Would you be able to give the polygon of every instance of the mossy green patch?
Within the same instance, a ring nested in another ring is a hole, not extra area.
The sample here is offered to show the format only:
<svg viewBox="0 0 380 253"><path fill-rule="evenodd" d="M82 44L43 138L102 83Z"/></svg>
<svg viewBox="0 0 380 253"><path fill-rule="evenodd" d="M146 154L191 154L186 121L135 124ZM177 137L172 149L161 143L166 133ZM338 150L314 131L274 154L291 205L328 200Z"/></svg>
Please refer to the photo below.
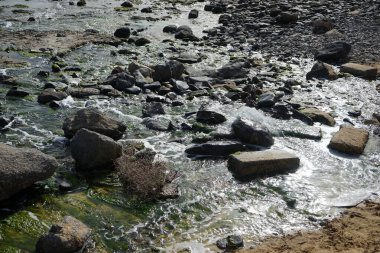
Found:
<svg viewBox="0 0 380 253"><path fill-rule="evenodd" d="M12 6L15 8L24 9L26 8L29 8L29 6L21 4L17 4Z"/></svg>
<svg viewBox="0 0 380 253"><path fill-rule="evenodd" d="M128 7L115 7L114 10L120 12L127 12L132 10L132 8Z"/></svg>

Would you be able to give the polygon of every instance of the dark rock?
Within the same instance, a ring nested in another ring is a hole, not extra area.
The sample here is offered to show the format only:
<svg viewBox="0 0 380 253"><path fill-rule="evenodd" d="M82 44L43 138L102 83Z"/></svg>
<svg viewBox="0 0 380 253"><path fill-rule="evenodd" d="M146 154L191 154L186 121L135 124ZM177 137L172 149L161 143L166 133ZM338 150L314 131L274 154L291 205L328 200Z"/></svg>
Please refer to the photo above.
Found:
<svg viewBox="0 0 380 253"><path fill-rule="evenodd" d="M171 78L176 79L181 79L182 75L184 72L185 68L183 64L177 61L173 60L171 60L162 65L156 65L154 68L153 78L155 81L166 82L170 80Z"/></svg>
<svg viewBox="0 0 380 253"><path fill-rule="evenodd" d="M72 116L65 119L63 126L64 133L67 138L72 138L78 130L83 128L103 134L117 140L121 138L126 129L126 125L118 121L113 119L96 109L92 108L85 108L80 110L79 110Z"/></svg>
<svg viewBox="0 0 380 253"><path fill-rule="evenodd" d="M249 64L246 62L236 62L234 63L230 63L217 70L217 75L222 78L227 79L241 78L246 77L249 72Z"/></svg>
<svg viewBox="0 0 380 253"><path fill-rule="evenodd" d="M124 91L128 88L132 88L136 81L134 76L131 75L124 72L119 73L113 74L106 79L107 80L102 83L105 85L110 85L114 88L120 91Z"/></svg>
<svg viewBox="0 0 380 253"><path fill-rule="evenodd" d="M217 157L225 157L233 153L247 150L247 148L242 144L238 142L228 141L211 141L213 142L208 142L191 146L191 147L187 148L185 152L189 155L193 156L194 155L212 156Z"/></svg>
<svg viewBox="0 0 380 253"><path fill-rule="evenodd" d="M140 38L136 40L135 43L136 46L143 46L152 42L146 38Z"/></svg>
<svg viewBox="0 0 380 253"><path fill-rule="evenodd" d="M170 79L170 83L173 87L174 91L180 94L182 94L189 90L190 87L189 86L186 82L178 80L172 79Z"/></svg>
<svg viewBox="0 0 380 253"><path fill-rule="evenodd" d="M275 95L271 92L267 92L259 96L257 103L259 107L272 107L275 103Z"/></svg>
<svg viewBox="0 0 380 253"><path fill-rule="evenodd" d="M298 15L294 13L285 12L281 12L276 18L277 22L279 22L281 24L285 24L294 23L298 21Z"/></svg>
<svg viewBox="0 0 380 253"><path fill-rule="evenodd" d="M16 148L0 143L0 201L8 198L20 191L33 185L35 182L47 179L52 176L58 166L57 162L54 158L35 149L23 148Z"/></svg>
<svg viewBox="0 0 380 253"><path fill-rule="evenodd" d="M156 115L162 115L166 114L164 108L162 104L158 102L152 102L148 103L145 103L143 106L142 110L142 114L144 118L147 117L152 117Z"/></svg>
<svg viewBox="0 0 380 253"><path fill-rule="evenodd" d="M177 29L177 26L175 25L167 25L169 26L165 26L163 29L163 32L166 33L172 33L172 34L176 33Z"/></svg>
<svg viewBox="0 0 380 253"><path fill-rule="evenodd" d="M194 9L190 11L188 17L190 19L194 19L198 18L199 14L199 11L195 9Z"/></svg>
<svg viewBox="0 0 380 253"><path fill-rule="evenodd" d="M25 97L29 95L29 92L24 91L20 90L16 87L12 87L11 90L10 88L6 94L7 97Z"/></svg>
<svg viewBox="0 0 380 253"><path fill-rule="evenodd" d="M175 38L187 41L199 41L199 37L198 39L193 33L192 29L188 26L181 26L179 27L178 27L175 34Z"/></svg>
<svg viewBox="0 0 380 253"><path fill-rule="evenodd" d="M61 90L65 90L68 86L68 85L62 82L48 82L44 85L44 89L50 89Z"/></svg>
<svg viewBox="0 0 380 253"><path fill-rule="evenodd" d="M68 93L73 97L78 98L85 98L91 96L98 95L100 94L100 90L96 88L93 88L89 87L87 88L72 88L68 89Z"/></svg>
<svg viewBox="0 0 380 253"><path fill-rule="evenodd" d="M202 106L199 110L196 115L196 120L201 123L213 125L218 124L220 124L226 121L227 120L225 116L221 114L207 109Z"/></svg>
<svg viewBox="0 0 380 253"><path fill-rule="evenodd" d="M165 118L154 116L156 117L150 118L151 117L145 118L143 119L142 123L149 129L159 131L167 131L172 130L172 124L170 120Z"/></svg>
<svg viewBox="0 0 380 253"><path fill-rule="evenodd" d="M127 1L123 2L121 5L122 7L131 8L133 7L133 4L131 2Z"/></svg>
<svg viewBox="0 0 380 253"><path fill-rule="evenodd" d="M55 89L45 89L38 97L37 101L39 102L37 103L45 104L54 101L59 101L64 99L67 97L67 93L63 92L59 92L54 90Z"/></svg>
<svg viewBox="0 0 380 253"><path fill-rule="evenodd" d="M114 32L114 36L120 38L125 38L123 39L129 38L129 37L131 33L130 28L126 27L121 27L123 28L119 28Z"/></svg>
<svg viewBox="0 0 380 253"><path fill-rule="evenodd" d="M231 250L235 250L239 248L244 246L244 243L242 237L237 235L231 235L226 238L220 239L216 242L217 247L224 250L226 249Z"/></svg>
<svg viewBox="0 0 380 253"><path fill-rule="evenodd" d="M80 0L77 2L77 6L85 6L86 5L86 1L84 0Z"/></svg>
<svg viewBox="0 0 380 253"><path fill-rule="evenodd" d="M136 86L131 86L133 87L128 88L127 87L124 91L129 94L137 95L141 93L142 90L140 90L142 89Z"/></svg>
<svg viewBox="0 0 380 253"><path fill-rule="evenodd" d="M82 128L75 135L72 139L70 145L71 153L77 165L78 169L82 170L103 169L108 168L113 165L114 160L121 156L122 152L122 146L111 138L107 136Z"/></svg>
<svg viewBox="0 0 380 253"><path fill-rule="evenodd" d="M274 144L274 140L271 133L270 133L268 129L259 123L250 121L250 120L239 118L238 118L233 122L232 126L232 130L236 137L243 142L251 144L265 147L269 147L273 145Z"/></svg>
<svg viewBox="0 0 380 253"><path fill-rule="evenodd" d="M91 230L84 224L78 220L70 216L65 216L62 222L51 227L48 234L41 237L38 241L36 247L36 253L49 253L53 252L60 253L66 253L81 252L88 242L91 235Z"/></svg>
<svg viewBox="0 0 380 253"><path fill-rule="evenodd" d="M339 62L345 60L348 56L351 50L351 45L345 42L334 42L332 43L327 45L323 48L317 51L315 55L315 59L325 62Z"/></svg>
<svg viewBox="0 0 380 253"><path fill-rule="evenodd" d="M143 13L152 13L153 11L151 7L144 7L146 8L142 8L141 11Z"/></svg>
<svg viewBox="0 0 380 253"><path fill-rule="evenodd" d="M324 34L329 31L333 29L333 25L331 21L332 20L324 19L320 19L315 21L312 23L313 29L312 27L312 32L315 34Z"/></svg>
<svg viewBox="0 0 380 253"><path fill-rule="evenodd" d="M146 90L156 91L156 90L160 89L161 85L161 83L157 81L152 83L146 84L144 84L143 89Z"/></svg>
<svg viewBox="0 0 380 253"><path fill-rule="evenodd" d="M335 80L338 78L338 74L335 71L332 66L322 62L318 62L314 64L311 70L307 73L306 78L308 80L312 79L313 78L320 79Z"/></svg>

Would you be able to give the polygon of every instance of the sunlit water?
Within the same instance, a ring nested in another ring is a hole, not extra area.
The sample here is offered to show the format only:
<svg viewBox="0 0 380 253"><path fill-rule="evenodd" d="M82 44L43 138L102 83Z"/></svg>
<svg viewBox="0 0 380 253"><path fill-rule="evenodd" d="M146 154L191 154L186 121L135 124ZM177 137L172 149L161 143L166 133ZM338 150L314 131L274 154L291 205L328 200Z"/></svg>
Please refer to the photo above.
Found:
<svg viewBox="0 0 380 253"><path fill-rule="evenodd" d="M62 109L54 110L35 101L43 83L35 77L39 70L51 68L48 59L43 57L27 58L19 55L20 59L28 60L32 66L22 69L1 69L5 73L18 76L24 82L23 87L34 94L25 99L12 99L4 97L8 86L0 86L1 110L4 114L16 116L17 124L10 130L0 134L0 140L13 145L35 147L58 158L63 163L57 174L65 176L76 188L68 194L60 194L55 190L53 180L41 185L42 197L32 201L15 212L11 212L0 221L0 246L9 252L32 251L37 238L64 215L70 214L86 223L94 230L95 244L109 252L149 252L153 249L174 252L187 248L194 252L211 252L216 250L214 245L216 240L231 234L238 234L243 236L247 245L255 243L266 236L286 233L300 229L312 229L317 227L317 223L313 221L336 215L340 210L333 206L365 197L373 193L379 193L379 140L372 135L365 153L359 157L348 157L331 151L326 147L332 135L352 108L361 108L363 115L368 117L380 103L374 83L355 78L344 78L333 82L311 83L309 87L301 87L295 92L294 101L317 106L333 112L338 122L337 127L320 126L323 134L322 140L318 141L286 137L276 137L273 149L283 149L296 154L301 158L301 166L296 172L286 175L257 179L243 184L234 179L223 160L192 160L186 157L184 151L193 135L179 131L172 133L153 132L140 125L142 96L119 98L94 97L87 100L78 100L70 97L62 101ZM73 164L68 157L61 127L64 118L71 113L90 104L120 119L129 126L124 139L140 140L156 150L161 157L169 161L181 175L176 181L180 186L181 198L155 203L143 203L126 195L114 174L92 182L72 175ZM186 17L191 8L203 9L201 3L190 6L178 6L179 12L163 8L164 4L157 4L159 16L171 15L171 19L157 22L137 21L129 20L132 15L144 15L137 11L117 13L112 9L120 5L120 1L88 1L88 8L69 7L65 2L45 1L0 1L1 6L24 4L31 6L39 22L34 24L9 19L11 15L6 7L1 15L9 18L0 20L0 26L15 30L29 29L50 30L60 30L69 29L82 31L91 27L110 34L121 25L128 22L134 28L149 26L142 34L154 42L147 47L137 48L127 44L120 47L88 45L69 53L64 59L69 64L79 64L82 68L82 83L104 80L115 65L126 65L132 60L128 55L111 56L110 52L124 47L139 52L139 62L151 64L165 60L175 55L162 40L174 38L161 32L166 24L191 25L198 36L202 35L202 30L217 25L218 16L201 11L199 20L189 21ZM277 135L288 122L272 119L261 112L238 103L231 105L214 101L211 106L227 116L229 121L218 127L218 131L229 131L231 122L239 115L261 122ZM217 68L229 61L229 54L217 54L217 49L227 52L227 48L203 48L191 45L181 46L181 42L176 41L172 44L207 56L196 68ZM196 98L180 108L166 108L169 118L176 122L186 121L182 116L187 112L196 111L208 98ZM305 72L311 67L312 61L305 59L298 65L291 65L293 70L282 77L304 80ZM162 52L166 56L162 59L156 56ZM297 120L295 123L303 127L307 127ZM148 1L139 6L148 6ZM70 79L74 84L79 81Z"/></svg>

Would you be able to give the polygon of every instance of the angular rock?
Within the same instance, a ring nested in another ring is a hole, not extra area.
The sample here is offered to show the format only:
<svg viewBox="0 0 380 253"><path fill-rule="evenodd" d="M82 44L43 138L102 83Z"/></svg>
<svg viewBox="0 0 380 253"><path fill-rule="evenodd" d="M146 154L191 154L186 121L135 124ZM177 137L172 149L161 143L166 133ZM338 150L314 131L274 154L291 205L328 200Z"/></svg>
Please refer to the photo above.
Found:
<svg viewBox="0 0 380 253"><path fill-rule="evenodd" d="M267 150L265 151L244 152L231 155L228 161L228 167L230 171L234 174L234 176L240 179L248 179L253 176L268 175L282 173L286 173L290 171L298 168L300 164L300 159L294 155L285 151L277 150Z"/></svg>
<svg viewBox="0 0 380 253"><path fill-rule="evenodd" d="M197 144L187 148L185 152L189 155L193 156L196 155L208 156L219 157L225 157L229 155L240 151L244 151L248 149L242 144L238 142L230 141L211 141L209 142L204 143L200 144Z"/></svg>
<svg viewBox="0 0 380 253"><path fill-rule="evenodd" d="M334 135L330 141L328 147L344 153L356 155L362 154L364 150L369 137L368 131L348 126L344 126L336 133Z"/></svg>
<svg viewBox="0 0 380 253"><path fill-rule="evenodd" d="M175 37L176 39L180 39L186 41L199 41L199 37L198 39L193 33L192 29L190 27L186 26L181 26L176 29Z"/></svg>
<svg viewBox="0 0 380 253"><path fill-rule="evenodd" d="M352 74L352 75L361 77L369 79L376 79L377 73L377 68L375 67L353 63L349 63L341 65L340 70L341 72L346 73Z"/></svg>
<svg viewBox="0 0 380 253"><path fill-rule="evenodd" d="M103 83L103 85L110 85L114 88L120 91L124 91L128 88L131 88L134 84L136 80L135 81L135 77L129 74L124 72L120 72L120 73L113 74L108 77Z"/></svg>
<svg viewBox="0 0 380 253"><path fill-rule="evenodd" d="M198 18L199 14L199 11L195 9L194 9L190 11L188 17L190 19L194 19Z"/></svg>
<svg viewBox="0 0 380 253"><path fill-rule="evenodd" d="M243 142L250 144L266 147L270 147L274 144L274 140L272 136L272 135L267 128L256 122L252 122L252 121L246 119L238 118L233 122L232 126L232 130L236 137Z"/></svg>
<svg viewBox="0 0 380 253"><path fill-rule="evenodd" d="M143 124L149 129L159 131L168 131L172 129L172 124L170 120L165 118L161 118L156 116L157 117L152 118L148 117L143 119L142 124Z"/></svg>
<svg viewBox="0 0 380 253"><path fill-rule="evenodd" d="M42 91L42 92L38 97L37 101L39 102L37 103L45 104L54 101L59 101L64 99L67 97L67 93L63 92L57 91L54 89L49 88Z"/></svg>
<svg viewBox="0 0 380 253"><path fill-rule="evenodd" d="M121 156L122 152L122 146L111 138L107 136L82 128L75 135L72 139L70 145L72 157L73 157L76 163L78 169L83 170L102 169L106 169L113 165L114 160Z"/></svg>
<svg viewBox="0 0 380 253"><path fill-rule="evenodd" d="M167 25L169 26L165 26L163 29L163 32L166 33L174 33L172 34L176 33L177 29L177 26L175 25Z"/></svg>
<svg viewBox="0 0 380 253"><path fill-rule="evenodd" d="M181 94L182 94L189 90L190 87L189 86L186 82L178 80L172 79L171 78L170 83L173 87L173 90L178 93Z"/></svg>
<svg viewBox="0 0 380 253"><path fill-rule="evenodd" d="M319 122L326 125L330 126L334 126L335 124L336 123L334 118L328 113L315 108L306 108L304 109L298 111L308 117L309 117L315 122Z"/></svg>
<svg viewBox="0 0 380 253"><path fill-rule="evenodd" d="M323 48L317 51L315 55L315 59L325 62L338 62L347 59L348 56L351 50L351 45L345 42L334 42L332 43L327 45Z"/></svg>
<svg viewBox="0 0 380 253"><path fill-rule="evenodd" d="M294 13L285 12L281 12L276 18L277 22L279 22L281 24L285 24L294 23L298 21L298 15Z"/></svg>
<svg viewBox="0 0 380 253"><path fill-rule="evenodd" d="M275 97L274 93L271 92L267 92L259 96L258 101L258 103L257 101L259 107L272 107L275 103Z"/></svg>
<svg viewBox="0 0 380 253"><path fill-rule="evenodd" d="M67 253L80 252L86 245L91 235L91 230L84 224L78 220L70 216L65 216L62 223L57 224L53 225L50 229L48 234L41 237L38 241L36 247L36 253L49 253L53 252L58 253Z"/></svg>
<svg viewBox="0 0 380 253"><path fill-rule="evenodd" d="M170 80L171 78L176 79L181 79L182 75L184 72L185 68L183 64L177 61L173 60L171 60L162 65L156 65L154 68L153 78L155 81L166 82Z"/></svg>
<svg viewBox="0 0 380 253"><path fill-rule="evenodd" d="M152 42L148 39L146 38L140 38L136 40L135 43L136 46L143 46Z"/></svg>
<svg viewBox="0 0 380 253"><path fill-rule="evenodd" d="M121 122L109 117L105 114L94 108L86 108L79 110L72 116L66 118L63 124L64 135L68 138L72 138L79 129L85 128L92 131L108 136L116 140L121 138L126 129L126 125Z"/></svg>
<svg viewBox="0 0 380 253"><path fill-rule="evenodd" d="M197 113L196 116L196 120L201 123L213 125L220 124L226 121L227 120L225 116L221 114L207 109L203 107L201 107Z"/></svg>
<svg viewBox="0 0 380 253"><path fill-rule="evenodd" d="M338 79L338 75L335 71L332 66L322 62L318 62L314 64L311 70L307 73L306 78L308 80L313 79L311 78L321 79L334 80Z"/></svg>
<svg viewBox="0 0 380 253"><path fill-rule="evenodd" d="M68 92L72 97L79 98L85 98L91 96L95 96L100 94L100 90L96 88L87 87L85 88L70 88L69 87Z"/></svg>
<svg viewBox="0 0 380 253"><path fill-rule="evenodd" d="M149 102L151 103L146 103L143 105L142 112L143 117L152 117L156 115L162 115L166 114L166 113L163 106L160 102Z"/></svg>
<svg viewBox="0 0 380 253"><path fill-rule="evenodd" d="M17 148L4 144L0 143L0 201L9 198L14 194L33 185L35 182L47 179L52 176L58 165L57 161L52 157L34 149L24 148Z"/></svg>
<svg viewBox="0 0 380 253"><path fill-rule="evenodd" d="M249 72L249 64L246 62L236 62L234 63L230 63L217 70L217 75L222 78L225 79L243 78L246 77Z"/></svg>

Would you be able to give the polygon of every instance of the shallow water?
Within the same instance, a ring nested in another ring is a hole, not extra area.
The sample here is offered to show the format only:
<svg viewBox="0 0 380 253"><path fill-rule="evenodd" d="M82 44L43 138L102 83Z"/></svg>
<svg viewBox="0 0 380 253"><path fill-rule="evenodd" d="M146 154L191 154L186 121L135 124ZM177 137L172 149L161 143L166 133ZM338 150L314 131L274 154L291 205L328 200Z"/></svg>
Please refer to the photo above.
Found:
<svg viewBox="0 0 380 253"><path fill-rule="evenodd" d="M54 110L35 101L43 84L35 75L42 69L50 69L49 58L41 56L32 57L19 55L20 59L28 60L32 66L24 69L1 69L8 74L22 77L24 88L33 94L25 99L10 99L5 97L8 86L0 85L0 109L4 114L17 116L17 124L7 132L0 133L0 141L19 146L35 147L58 158L63 163L56 176L65 178L75 186L71 192L63 194L58 191L53 179L40 184L32 191L19 194L20 203L0 207L0 252L32 252L39 236L47 231L51 224L60 220L62 216L69 214L83 221L94 230L94 245L106 252L150 252L154 249L169 252L176 252L186 248L194 252L216 252L215 241L230 234L238 234L243 236L247 245L254 244L265 236L284 233L301 229L312 229L318 226L317 220L334 217L341 210L334 207L342 203L351 202L373 193L380 193L379 156L379 140L372 136L365 154L359 157L348 157L328 150L327 145L332 135L339 127L320 126L324 137L319 141L285 137L276 137L273 149L284 149L296 154L301 158L301 166L296 172L286 175L258 179L245 183L236 181L227 169L225 161L191 160L183 154L187 143L194 135L178 131L173 133L160 133L146 129L140 124L142 96L119 98L93 97L87 100L77 100L70 97L64 100L61 109ZM139 61L148 65L163 61L175 55L168 47L173 46L208 56L200 63L195 65L196 69L217 68L240 54L228 52L228 48L211 48L186 45L176 41L170 45L160 42L173 36L161 33L163 26L169 24L190 24L199 37L202 30L217 25L218 16L200 11L200 20L187 21L187 13L191 8L203 9L203 3L187 6L178 5L179 13L164 9L164 3L157 4L159 16L172 15L170 20L155 22L136 22L129 19L133 15L140 15L139 11L118 13L112 8L120 5L120 1L90 1L87 9L68 6L66 2L32 1L0 1L1 6L19 4L27 4L41 20L35 24L17 21L1 21L0 26L15 30L32 29L50 30L69 29L82 31L91 27L108 34L127 21L134 29L149 26L143 34L154 42L147 47L137 48L128 44L117 47L105 45L88 45L73 51L64 57L67 63L82 66L81 80L83 84L105 79L115 65L125 65L133 60L132 56L111 56L110 52L126 47L139 53ZM89 103L127 123L128 129L124 139L133 139L142 141L156 150L163 159L167 159L182 176L175 180L180 186L181 198L154 203L144 203L125 194L116 176L112 174L96 180L89 180L73 174L73 163L67 154L61 128L64 117ZM369 116L380 103L374 83L351 77L331 82L313 82L295 92L294 101L315 105L320 108L333 111L339 125L353 107L361 107L364 116ZM256 110L237 103L229 105L213 101L212 106L227 116L228 121L217 130L226 132L237 115L262 122L275 133L279 133L287 122L273 119ZM186 121L181 115L197 110L208 98L195 98L180 108L167 108L168 117L177 122ZM293 70L283 74L282 78L290 77L304 81L305 72L311 67L312 61L300 58L300 65L291 64ZM0 15L8 17L9 13L6 9ZM78 80L66 77L75 84ZM157 57L159 53L164 53L164 58ZM294 122L302 127L302 122ZM273 61L279 65L285 64Z"/></svg>

